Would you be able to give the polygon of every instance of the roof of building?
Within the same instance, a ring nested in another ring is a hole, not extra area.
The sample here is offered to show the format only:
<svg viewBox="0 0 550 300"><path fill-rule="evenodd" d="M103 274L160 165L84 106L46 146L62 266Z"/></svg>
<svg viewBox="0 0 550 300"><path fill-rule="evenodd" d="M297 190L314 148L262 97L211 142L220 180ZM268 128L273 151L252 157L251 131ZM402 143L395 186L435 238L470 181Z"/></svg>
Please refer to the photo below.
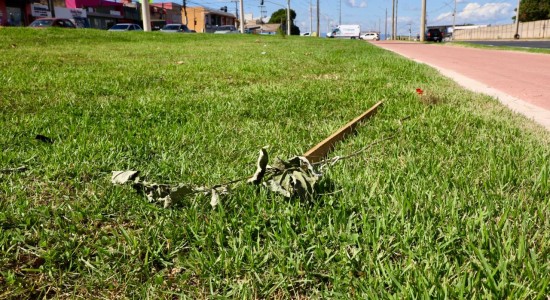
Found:
<svg viewBox="0 0 550 300"><path fill-rule="evenodd" d="M156 3L150 3L150 6L152 6L167 9L182 9L182 5L180 4L175 3L171 2L160 2Z"/></svg>

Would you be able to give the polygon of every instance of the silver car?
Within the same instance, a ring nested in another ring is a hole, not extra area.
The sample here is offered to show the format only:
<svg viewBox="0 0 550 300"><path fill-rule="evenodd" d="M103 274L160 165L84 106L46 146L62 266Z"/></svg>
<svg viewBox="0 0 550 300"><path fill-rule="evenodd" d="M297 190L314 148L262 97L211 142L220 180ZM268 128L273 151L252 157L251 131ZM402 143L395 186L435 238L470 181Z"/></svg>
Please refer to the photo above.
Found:
<svg viewBox="0 0 550 300"><path fill-rule="evenodd" d="M215 29L214 34L226 34L239 33L239 32L235 26L231 25L221 25L223 26L219 26Z"/></svg>
<svg viewBox="0 0 550 300"><path fill-rule="evenodd" d="M140 25L129 23L120 23L111 27L108 31L143 31L143 30Z"/></svg>

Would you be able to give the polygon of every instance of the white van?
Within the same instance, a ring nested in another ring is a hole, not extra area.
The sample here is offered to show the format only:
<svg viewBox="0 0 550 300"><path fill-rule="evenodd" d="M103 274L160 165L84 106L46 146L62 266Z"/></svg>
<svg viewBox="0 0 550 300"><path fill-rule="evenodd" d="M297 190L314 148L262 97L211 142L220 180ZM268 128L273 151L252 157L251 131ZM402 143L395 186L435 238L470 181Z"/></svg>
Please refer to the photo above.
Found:
<svg viewBox="0 0 550 300"><path fill-rule="evenodd" d="M340 25L335 28L331 32L327 33L327 37L330 38L342 38L359 39L361 30L360 29L360 25Z"/></svg>

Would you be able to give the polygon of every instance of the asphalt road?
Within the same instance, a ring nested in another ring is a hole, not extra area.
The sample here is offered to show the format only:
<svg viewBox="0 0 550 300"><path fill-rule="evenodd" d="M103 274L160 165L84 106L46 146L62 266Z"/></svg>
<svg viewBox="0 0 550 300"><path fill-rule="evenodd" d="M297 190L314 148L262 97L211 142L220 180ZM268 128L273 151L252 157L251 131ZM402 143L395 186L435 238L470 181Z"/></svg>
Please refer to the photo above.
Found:
<svg viewBox="0 0 550 300"><path fill-rule="evenodd" d="M444 75L454 80L468 89L488 94L498 99L513 110L523 114L539 123L550 131L550 54L537 54L518 51L507 51L453 46L449 44L431 44L395 41L378 41L371 43L394 52L413 60L429 65L437 69Z"/></svg>
<svg viewBox="0 0 550 300"><path fill-rule="evenodd" d="M550 49L550 40L535 41L523 40L511 40L507 41L466 41L467 43L483 45L490 46L508 46L512 47L533 48Z"/></svg>

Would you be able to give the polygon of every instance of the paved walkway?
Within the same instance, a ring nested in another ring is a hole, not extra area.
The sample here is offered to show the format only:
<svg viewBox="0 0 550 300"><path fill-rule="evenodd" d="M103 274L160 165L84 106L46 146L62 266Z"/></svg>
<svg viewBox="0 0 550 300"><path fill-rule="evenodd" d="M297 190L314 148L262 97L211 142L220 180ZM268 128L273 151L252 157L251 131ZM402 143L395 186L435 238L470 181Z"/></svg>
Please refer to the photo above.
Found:
<svg viewBox="0 0 550 300"><path fill-rule="evenodd" d="M536 54L523 52L470 48L448 45L419 43L396 41L377 41L372 44L394 52L418 62L427 64L437 69L444 75L454 80L461 85L473 91L487 94L496 98L511 109L526 116L550 130L550 54Z"/></svg>

